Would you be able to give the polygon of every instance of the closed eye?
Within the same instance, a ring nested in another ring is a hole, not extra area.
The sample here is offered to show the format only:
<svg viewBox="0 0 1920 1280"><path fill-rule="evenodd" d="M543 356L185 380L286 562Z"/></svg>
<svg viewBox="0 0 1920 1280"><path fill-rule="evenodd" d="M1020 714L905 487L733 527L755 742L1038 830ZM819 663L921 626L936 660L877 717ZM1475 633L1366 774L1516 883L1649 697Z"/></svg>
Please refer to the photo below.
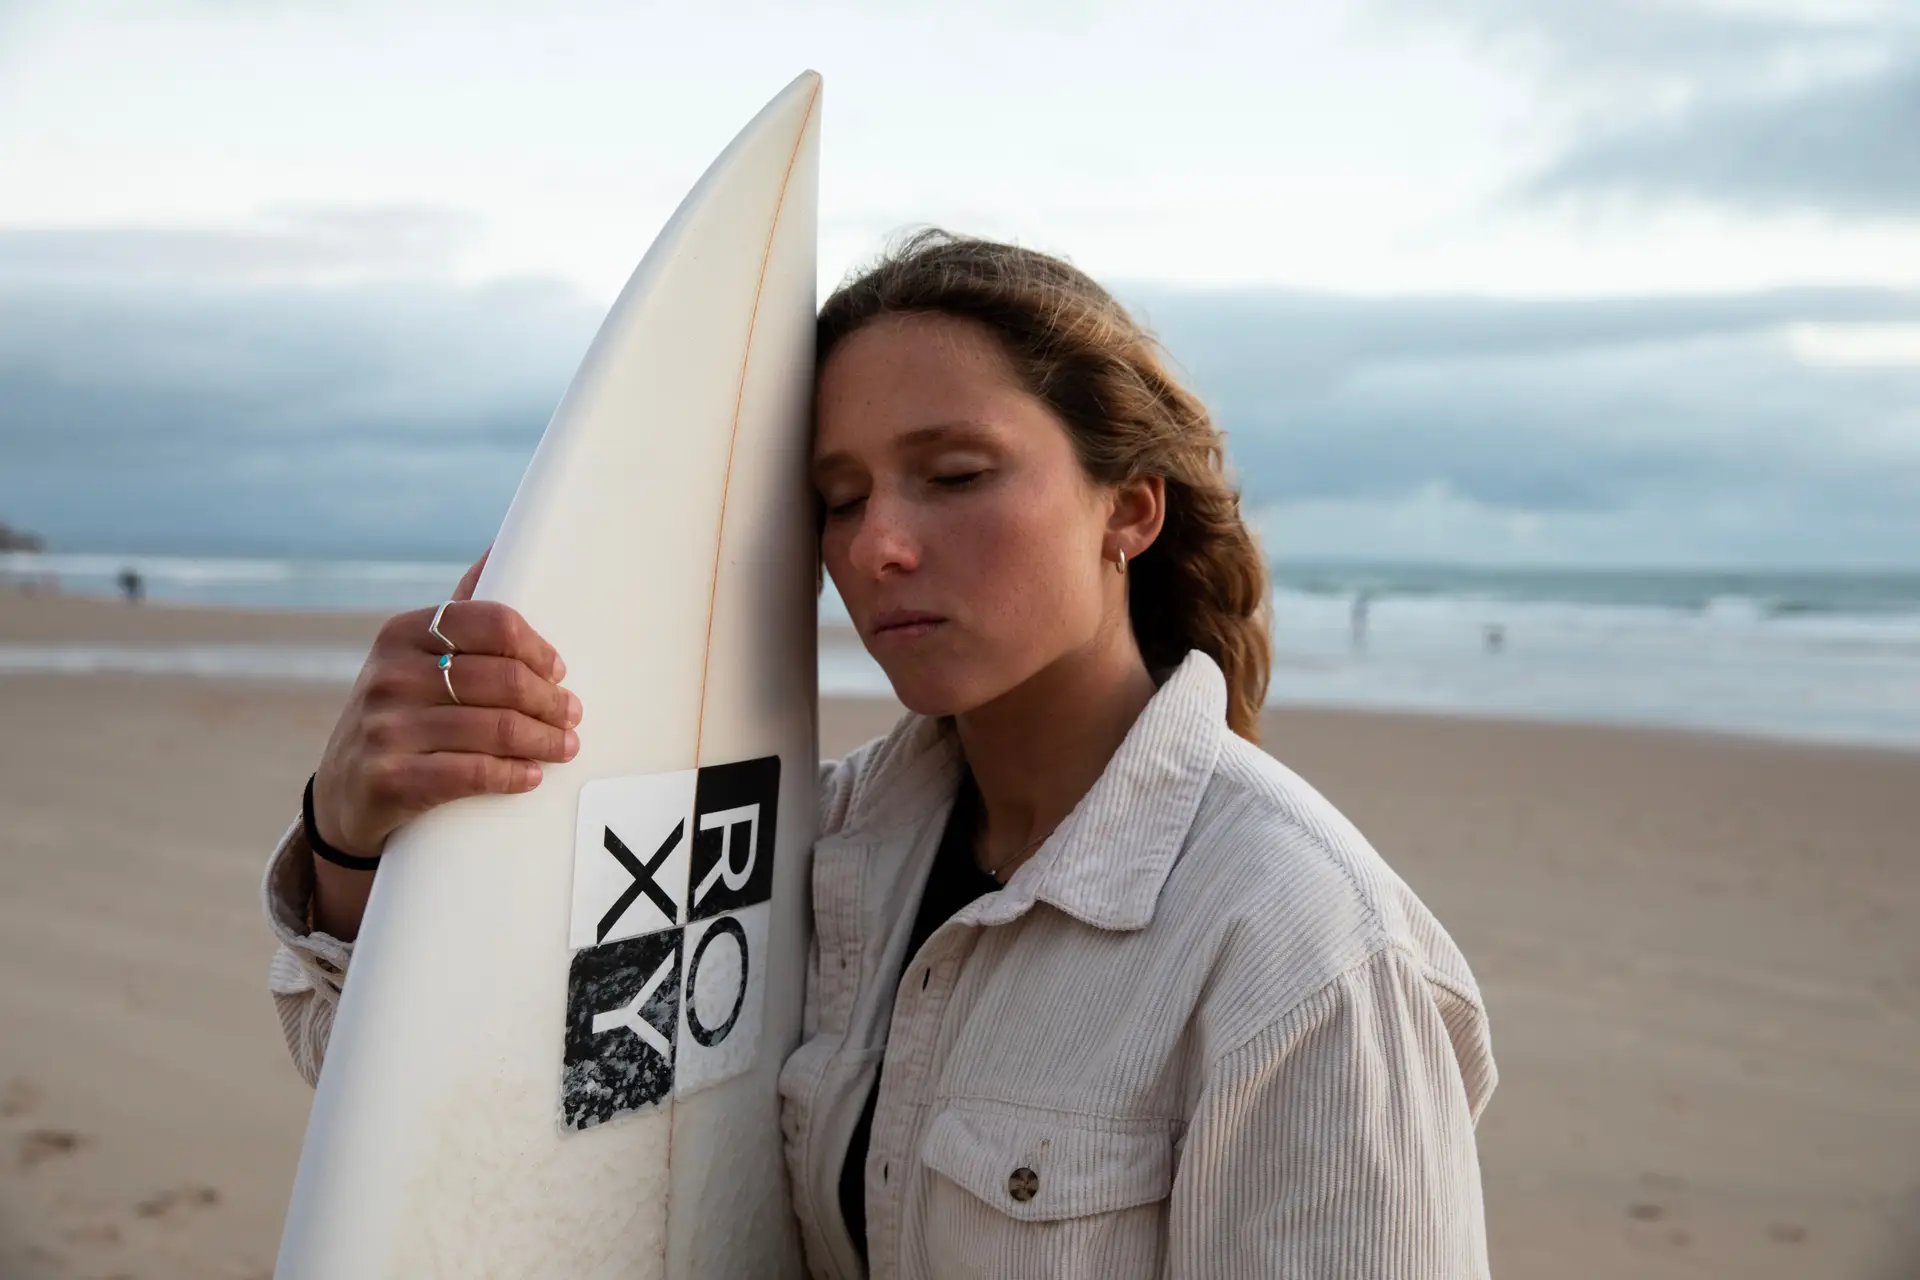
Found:
<svg viewBox="0 0 1920 1280"><path fill-rule="evenodd" d="M986 474L983 469L970 472L938 476L933 477L934 483L943 487L952 488L962 488L975 481Z"/></svg>

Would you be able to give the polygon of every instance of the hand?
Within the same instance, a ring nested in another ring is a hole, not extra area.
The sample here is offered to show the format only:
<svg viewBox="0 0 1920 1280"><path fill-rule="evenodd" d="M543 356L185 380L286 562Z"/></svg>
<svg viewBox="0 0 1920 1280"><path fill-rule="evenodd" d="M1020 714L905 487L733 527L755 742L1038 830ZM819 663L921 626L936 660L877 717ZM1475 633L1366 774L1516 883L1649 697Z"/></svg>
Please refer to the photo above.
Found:
<svg viewBox="0 0 1920 1280"><path fill-rule="evenodd" d="M431 808L468 795L527 792L540 783L542 761L566 761L578 752L579 698L558 685L566 670L557 653L511 606L471 598L490 549L462 577L439 626L458 648L450 676L461 705L452 703L437 659L444 650L428 631L434 608L417 609L394 615L382 626L326 748L315 781L315 822L322 839L342 852L365 857L377 856L393 831Z"/></svg>

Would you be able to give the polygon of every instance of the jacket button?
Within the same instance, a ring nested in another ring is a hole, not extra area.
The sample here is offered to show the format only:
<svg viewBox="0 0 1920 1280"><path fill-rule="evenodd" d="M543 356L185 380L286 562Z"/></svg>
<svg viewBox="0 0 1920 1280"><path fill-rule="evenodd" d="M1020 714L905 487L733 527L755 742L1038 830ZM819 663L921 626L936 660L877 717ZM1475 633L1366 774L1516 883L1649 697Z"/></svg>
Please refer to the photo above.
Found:
<svg viewBox="0 0 1920 1280"><path fill-rule="evenodd" d="M1036 1172L1028 1167L1021 1167L1012 1172L1008 1181L1008 1191L1013 1200L1024 1203L1032 1199L1038 1190L1038 1177Z"/></svg>

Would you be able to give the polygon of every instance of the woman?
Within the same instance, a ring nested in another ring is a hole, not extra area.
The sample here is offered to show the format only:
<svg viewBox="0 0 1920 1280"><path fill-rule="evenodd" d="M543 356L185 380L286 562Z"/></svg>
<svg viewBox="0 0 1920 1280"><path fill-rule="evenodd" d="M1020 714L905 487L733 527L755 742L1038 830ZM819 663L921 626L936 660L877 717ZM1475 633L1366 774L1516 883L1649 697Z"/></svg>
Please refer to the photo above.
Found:
<svg viewBox="0 0 1920 1280"><path fill-rule="evenodd" d="M1483 1276L1487 1270L1474 1126L1495 1082L1484 1007L1465 961L1430 913L1327 801L1254 745L1268 674L1264 565L1224 475L1220 439L1203 406L1170 376L1153 341L1093 281L1058 260L1009 246L927 232L833 295L820 313L814 459L824 566L908 713L890 733L823 767L804 1038L780 1076L788 1160L809 1265L818 1276ZM570 759L581 714L556 655L505 605L466 601L440 619L464 653L459 709L440 687L426 610L397 615L383 631L313 780L321 843L369 859L406 818L460 795L538 786L538 761ZM283 942L272 985L297 1062L314 1076L372 875L317 856L297 823L268 870L268 904Z"/></svg>

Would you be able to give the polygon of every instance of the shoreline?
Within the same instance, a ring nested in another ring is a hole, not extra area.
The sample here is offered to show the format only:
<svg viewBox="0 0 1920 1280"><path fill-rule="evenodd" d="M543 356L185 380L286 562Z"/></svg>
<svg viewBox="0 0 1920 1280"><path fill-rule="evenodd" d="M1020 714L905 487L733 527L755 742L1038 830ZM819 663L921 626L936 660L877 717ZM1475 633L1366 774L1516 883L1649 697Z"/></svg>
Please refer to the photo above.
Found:
<svg viewBox="0 0 1920 1280"><path fill-rule="evenodd" d="M0 643L42 644L61 643L236 643L369 644L380 626L393 612L241 607L146 600L140 603L80 595L37 595L0 591ZM857 644L857 633L845 623L821 622L821 635Z"/></svg>
<svg viewBox="0 0 1920 1280"><path fill-rule="evenodd" d="M279 679L318 689L347 686L358 663L345 661L354 649L363 654L390 613L214 606L148 601L137 604L86 596L30 596L0 591L0 679L95 679L108 675L254 685ZM1739 743L1768 743L1785 748L1910 756L1920 754L1920 743L1854 736L1726 727L1657 719L1634 719L1460 708L1437 710L1269 697L1264 716L1288 718L1319 715L1527 727L1562 726L1626 733L1651 733ZM53 670L43 664L9 672L4 662L8 649L50 650L90 646L129 651L134 659L155 653L161 658L190 649L258 649L248 670L230 673L203 669L215 665L217 654L183 669L141 670L136 662L98 672ZM823 645L862 651L857 633L847 624L825 620L819 632ZM280 678L264 662L281 649L301 656L300 672ZM823 690L821 699L894 702L887 692ZM316 671L313 655L336 659L325 671Z"/></svg>

